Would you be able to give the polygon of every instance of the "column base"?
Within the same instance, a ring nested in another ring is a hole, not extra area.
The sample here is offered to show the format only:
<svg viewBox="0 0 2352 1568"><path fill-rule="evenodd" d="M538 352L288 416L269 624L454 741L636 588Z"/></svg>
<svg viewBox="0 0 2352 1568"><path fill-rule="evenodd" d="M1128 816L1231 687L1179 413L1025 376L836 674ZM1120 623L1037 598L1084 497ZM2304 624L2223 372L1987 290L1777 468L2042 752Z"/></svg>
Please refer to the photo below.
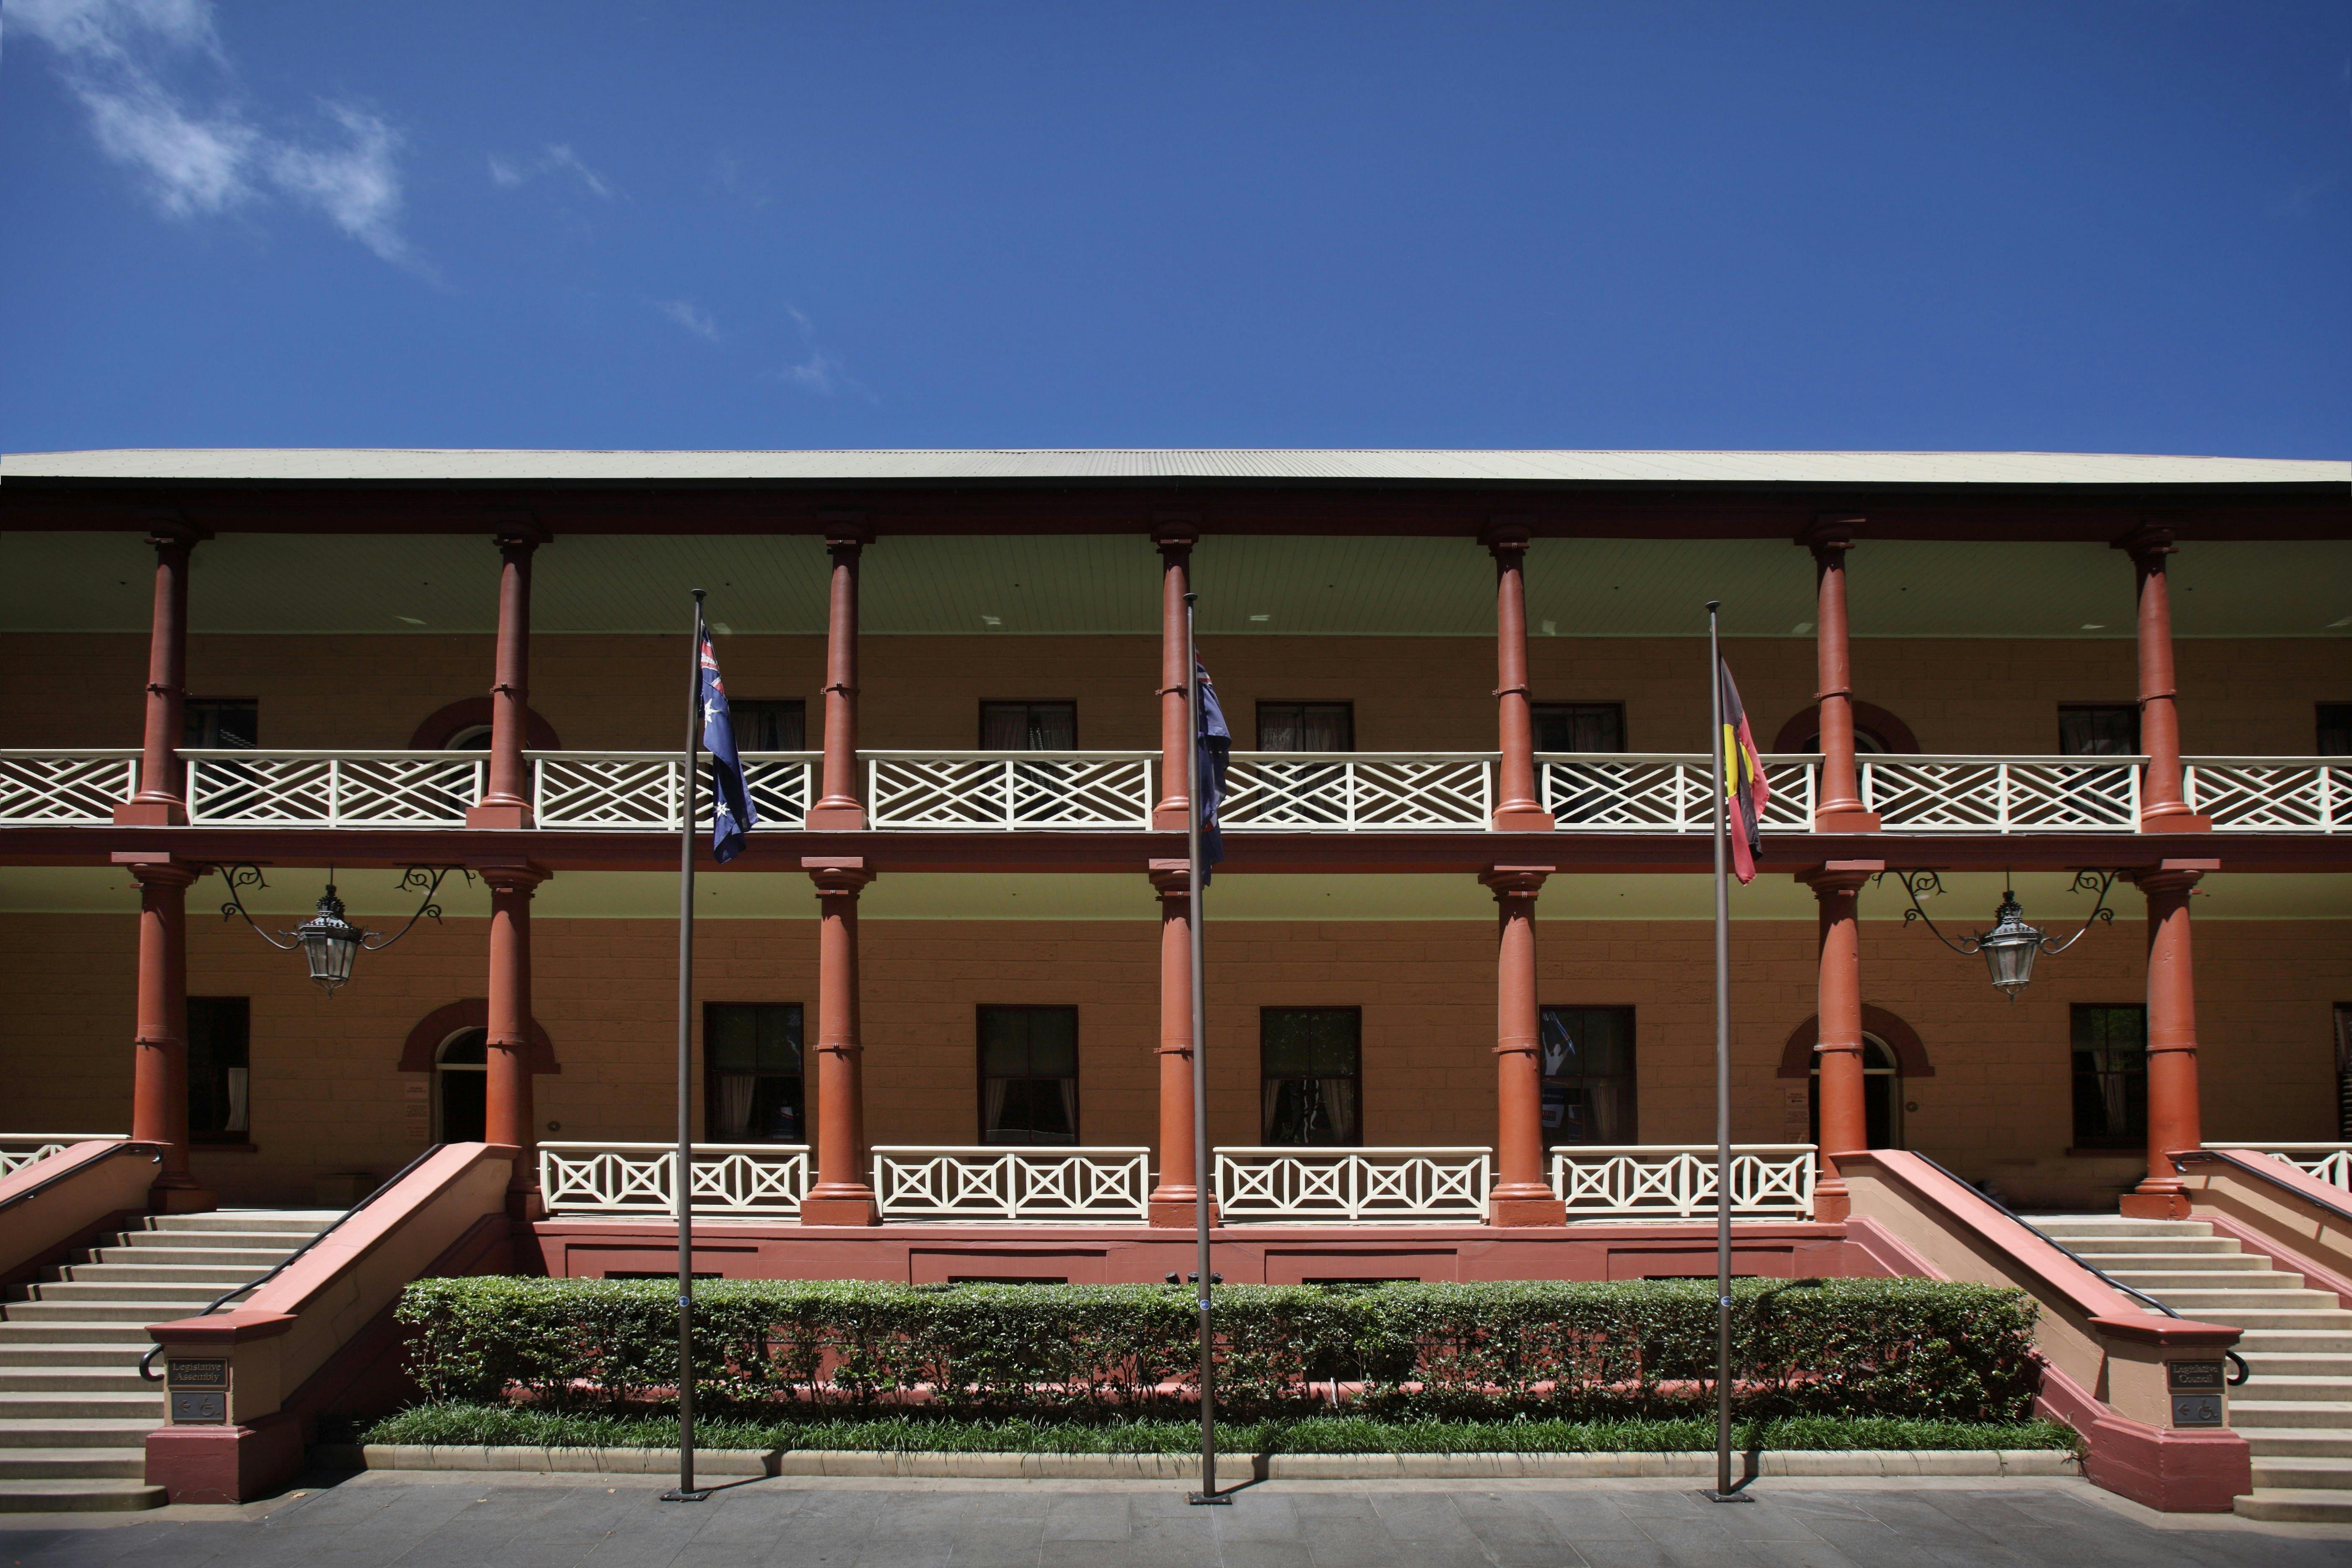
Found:
<svg viewBox="0 0 2352 1568"><path fill-rule="evenodd" d="M1528 808L1517 810L1496 810L1491 820L1490 830L1501 832L1553 832L1556 825L1554 816L1536 809Z"/></svg>
<svg viewBox="0 0 2352 1568"><path fill-rule="evenodd" d="M166 1187L159 1184L150 1190L148 1210L155 1214L186 1214L213 1212L220 1206L216 1192L194 1184Z"/></svg>
<svg viewBox="0 0 2352 1568"><path fill-rule="evenodd" d="M1841 1223L1849 1218L1852 1212L1850 1194L1843 1180L1830 1179L1816 1182L1811 1218L1816 1223Z"/></svg>
<svg viewBox="0 0 2352 1568"><path fill-rule="evenodd" d="M1528 1196L1505 1196L1497 1194L1490 1198L1486 1224L1497 1227L1561 1226L1567 1224L1564 1201L1556 1195Z"/></svg>
<svg viewBox="0 0 2352 1568"><path fill-rule="evenodd" d="M1190 819L1189 808L1182 805L1174 806L1156 805L1152 812L1151 826L1152 831L1166 831L1183 832L1189 830Z"/></svg>
<svg viewBox="0 0 2352 1568"><path fill-rule="evenodd" d="M482 803L469 807L466 814L466 827L470 830L493 830L514 831L530 830L535 825L530 806L523 803L504 804Z"/></svg>
<svg viewBox="0 0 2352 1568"><path fill-rule="evenodd" d="M1880 815L1857 809L1836 811L1817 811L1812 830L1817 833L1874 833L1882 830Z"/></svg>
<svg viewBox="0 0 2352 1568"><path fill-rule="evenodd" d="M1197 1227L1195 1199L1190 1198L1164 1199L1154 1196L1149 1203L1148 1224L1154 1228L1175 1228L1191 1232ZM1210 1206L1209 1224L1213 1229L1220 1225L1221 1217L1213 1202Z"/></svg>
<svg viewBox="0 0 2352 1568"><path fill-rule="evenodd" d="M2145 815L2139 819L2138 831L2143 834L2167 834L2211 832L2214 821L2209 816L2181 812L2159 816Z"/></svg>
<svg viewBox="0 0 2352 1568"><path fill-rule="evenodd" d="M828 805L820 804L809 809L805 820L805 829L811 831L864 831L866 826L866 815L862 805Z"/></svg>
<svg viewBox="0 0 2352 1568"><path fill-rule="evenodd" d="M2119 1204L2119 1213L2123 1218L2140 1220L2179 1220L2192 1217L2193 1206L2186 1193L2177 1187L2143 1188L2123 1195Z"/></svg>
<svg viewBox="0 0 2352 1568"><path fill-rule="evenodd" d="M817 1196L814 1194L803 1199L798 1223L805 1226L869 1226L880 1224L878 1206L869 1192L860 1194Z"/></svg>
<svg viewBox="0 0 2352 1568"><path fill-rule="evenodd" d="M169 800L147 801L135 799L118 803L113 806L112 820L117 826L165 827L188 826L188 818L184 802Z"/></svg>

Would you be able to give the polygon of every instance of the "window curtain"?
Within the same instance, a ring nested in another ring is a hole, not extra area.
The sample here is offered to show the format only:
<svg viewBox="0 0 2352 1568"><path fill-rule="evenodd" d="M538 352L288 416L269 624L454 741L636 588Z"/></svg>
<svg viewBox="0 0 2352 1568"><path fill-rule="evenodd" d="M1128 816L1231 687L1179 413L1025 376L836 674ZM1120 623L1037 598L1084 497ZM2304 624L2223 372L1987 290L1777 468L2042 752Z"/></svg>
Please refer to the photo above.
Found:
<svg viewBox="0 0 2352 1568"><path fill-rule="evenodd" d="M2105 1118L2105 1131L2112 1134L2123 1134L2130 1130L2127 1063L2137 1052L2099 1047L2092 1053L2098 1079Z"/></svg>
<svg viewBox="0 0 2352 1568"><path fill-rule="evenodd" d="M1277 1136L1279 1130L1277 1120L1283 1090L1293 1080L1278 1079L1267 1079L1262 1085L1262 1136L1266 1143L1271 1144L1283 1141Z"/></svg>
<svg viewBox="0 0 2352 1568"><path fill-rule="evenodd" d="M1352 1146L1360 1142L1359 1118L1359 1082L1352 1079L1326 1079L1319 1081L1328 1112L1329 1131L1328 1142Z"/></svg>
<svg viewBox="0 0 2352 1568"><path fill-rule="evenodd" d="M984 1140L992 1140L1001 1132L1003 1111L1009 1080L1003 1078L990 1078L983 1080L982 1122Z"/></svg>
<svg viewBox="0 0 2352 1568"><path fill-rule="evenodd" d="M718 1131L719 1141L741 1142L748 1136L755 1095L756 1078L751 1073L723 1073L719 1076L720 1126Z"/></svg>
<svg viewBox="0 0 2352 1568"><path fill-rule="evenodd" d="M996 751L1029 749L1028 738L1029 725L1027 711L1018 705L1003 704L985 707L982 715L982 750Z"/></svg>
<svg viewBox="0 0 2352 1568"><path fill-rule="evenodd" d="M1076 749L1075 710L1073 707L1056 704L1034 706L1028 712L1026 729L1026 745L1028 749L1048 751L1067 751Z"/></svg>
<svg viewBox="0 0 2352 1568"><path fill-rule="evenodd" d="M243 1132L248 1131L249 1068L231 1067L224 1069L226 1084L226 1111L222 1127L224 1131Z"/></svg>
<svg viewBox="0 0 2352 1568"><path fill-rule="evenodd" d="M1064 1078L1055 1080L1060 1095L1066 1140L1074 1144L1076 1141L1077 1117L1078 1113L1077 1083L1075 1078Z"/></svg>
<svg viewBox="0 0 2352 1568"><path fill-rule="evenodd" d="M1334 706L1307 706L1301 714L1297 750L1312 752L1339 752L1351 749L1349 713L1347 709Z"/></svg>

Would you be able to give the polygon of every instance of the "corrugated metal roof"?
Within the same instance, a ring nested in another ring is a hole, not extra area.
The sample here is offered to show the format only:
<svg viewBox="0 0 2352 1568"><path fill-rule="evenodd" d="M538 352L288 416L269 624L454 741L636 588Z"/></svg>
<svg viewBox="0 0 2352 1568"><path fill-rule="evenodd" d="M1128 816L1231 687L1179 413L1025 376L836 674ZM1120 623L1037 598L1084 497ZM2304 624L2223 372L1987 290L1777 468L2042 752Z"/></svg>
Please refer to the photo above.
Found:
<svg viewBox="0 0 2352 1568"><path fill-rule="evenodd" d="M1788 485L2352 485L2352 462L2146 455L2010 452L1823 452L1330 449L1091 449L672 451L261 448L136 449L0 455L0 481L42 479L202 482L677 483L1202 480L1361 484Z"/></svg>

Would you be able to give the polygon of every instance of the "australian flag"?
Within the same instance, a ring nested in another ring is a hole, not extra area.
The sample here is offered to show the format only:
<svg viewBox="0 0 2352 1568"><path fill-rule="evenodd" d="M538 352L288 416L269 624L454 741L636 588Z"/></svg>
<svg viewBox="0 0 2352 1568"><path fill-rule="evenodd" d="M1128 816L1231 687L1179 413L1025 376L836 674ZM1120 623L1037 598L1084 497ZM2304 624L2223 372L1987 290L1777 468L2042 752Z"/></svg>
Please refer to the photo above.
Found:
<svg viewBox="0 0 2352 1568"><path fill-rule="evenodd" d="M1195 736L1201 798L1194 805L1201 814L1202 864L1200 882L1204 889L1212 881L1213 867L1223 859L1222 837L1217 816L1223 797L1231 743L1230 732L1212 682L1203 666L1196 665L1196 679L1200 692L1198 729Z"/></svg>
<svg viewBox="0 0 2352 1568"><path fill-rule="evenodd" d="M712 645L706 635L702 641L699 655L702 744L712 755L711 781L714 859L724 864L740 851L747 833L757 822L731 728L731 715Z"/></svg>

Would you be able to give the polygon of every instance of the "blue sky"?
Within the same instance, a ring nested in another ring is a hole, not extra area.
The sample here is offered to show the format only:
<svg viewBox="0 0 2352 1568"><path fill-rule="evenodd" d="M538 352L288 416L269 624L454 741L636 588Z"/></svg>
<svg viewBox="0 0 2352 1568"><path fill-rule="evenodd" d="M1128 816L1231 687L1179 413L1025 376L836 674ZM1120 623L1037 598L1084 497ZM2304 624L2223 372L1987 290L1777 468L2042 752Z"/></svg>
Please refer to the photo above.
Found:
<svg viewBox="0 0 2352 1568"><path fill-rule="evenodd" d="M2044 448L2342 458L2352 454L2352 5L2213 4L1040 5L178 0L0 0L0 449L173 445L630 447L1347 446Z"/></svg>

